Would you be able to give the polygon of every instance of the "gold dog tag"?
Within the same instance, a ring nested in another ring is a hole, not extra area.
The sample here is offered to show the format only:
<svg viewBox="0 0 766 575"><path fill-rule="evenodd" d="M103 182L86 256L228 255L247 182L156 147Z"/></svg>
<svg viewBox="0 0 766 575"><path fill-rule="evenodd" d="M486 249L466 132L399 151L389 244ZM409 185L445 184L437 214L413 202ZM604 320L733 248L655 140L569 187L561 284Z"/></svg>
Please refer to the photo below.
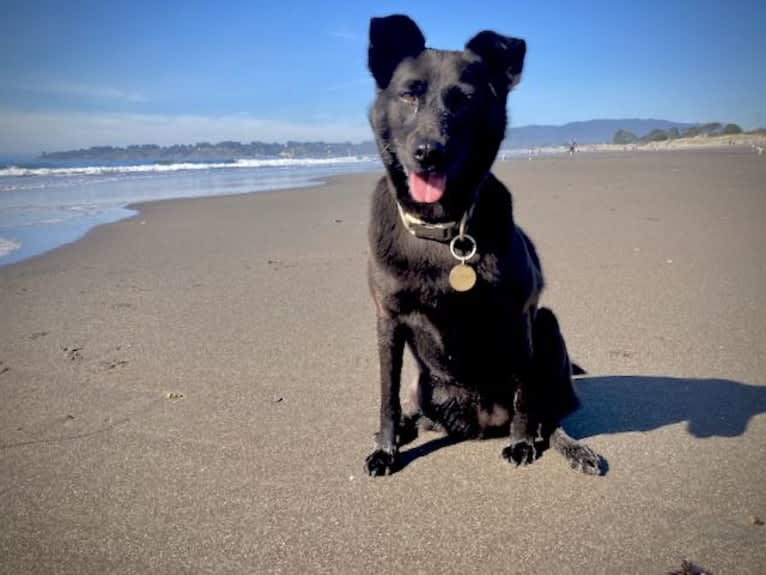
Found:
<svg viewBox="0 0 766 575"><path fill-rule="evenodd" d="M449 274L449 282L452 288L460 292L464 292L469 290L475 285L477 277L475 271L469 266L461 262L461 263L452 268Z"/></svg>

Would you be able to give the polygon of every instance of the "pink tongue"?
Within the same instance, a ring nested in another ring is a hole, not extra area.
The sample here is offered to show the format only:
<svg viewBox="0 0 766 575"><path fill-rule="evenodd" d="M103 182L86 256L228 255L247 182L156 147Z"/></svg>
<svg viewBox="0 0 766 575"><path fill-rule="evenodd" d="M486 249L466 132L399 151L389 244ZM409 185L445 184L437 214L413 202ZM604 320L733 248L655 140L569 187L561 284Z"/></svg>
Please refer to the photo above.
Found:
<svg viewBox="0 0 766 575"><path fill-rule="evenodd" d="M411 173L408 182L411 195L417 202L426 203L433 203L439 200L442 196L445 190L446 178L443 174L425 174Z"/></svg>

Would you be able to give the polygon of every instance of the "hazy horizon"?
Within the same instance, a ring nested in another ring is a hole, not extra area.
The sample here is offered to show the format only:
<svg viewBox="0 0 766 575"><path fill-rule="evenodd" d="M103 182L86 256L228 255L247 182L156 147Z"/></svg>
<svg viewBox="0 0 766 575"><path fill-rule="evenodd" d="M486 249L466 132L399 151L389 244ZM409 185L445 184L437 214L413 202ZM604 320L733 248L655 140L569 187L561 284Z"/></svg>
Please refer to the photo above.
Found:
<svg viewBox="0 0 766 575"><path fill-rule="evenodd" d="M451 7L448 11L438 2L372 4L339 0L323 4L283 2L275 6L240 2L220 6L138 1L127 5L12 0L6 4L0 27L0 64L5 72L0 89L0 154L34 154L104 145L121 146L148 143L167 145L211 141L297 141L358 142L372 139L365 115L375 90L366 68L368 18L397 12L410 14L423 29L429 46L459 50L474 33L486 28L527 39L529 49L522 83L510 96L511 126L554 125L605 118L655 118L687 123L714 121L738 123L746 131L766 126L766 72L758 59L766 50L766 12L755 0L726 3L682 1L629 4L602 2L585 9L568 2L520 7L497 1Z"/></svg>
<svg viewBox="0 0 766 575"><path fill-rule="evenodd" d="M56 150L4 153L0 152L0 162L43 159L47 155L55 155L59 153L86 152L100 148L126 149L147 146L157 146L162 149L169 149L175 147L186 147L191 148L207 145L215 146L231 142L245 146L253 144L277 144L285 146L291 143L300 145L317 144L332 146L341 146L347 144L358 147L370 144L374 145L374 137L371 132L366 139L356 141L350 140L288 140L267 142L260 140L234 140L228 139L217 141L179 142L175 141L166 144L150 141L125 144L103 144ZM633 132L638 137L645 136L657 125L658 129L666 130L673 126L681 128L702 125L708 122L678 122L657 118L596 118L589 120L578 120L557 125L535 124L520 126L509 126L509 130L514 131L559 129L563 130L571 126L581 125L588 126L601 123L614 124L612 131L606 137L592 141L587 138L581 140L581 143L610 143L613 135L619 128L630 132L635 130L634 123L647 123L647 128ZM528 146L523 143L514 146L514 140L507 135L501 144L502 149L526 150ZM547 147L563 146L572 138L564 135L560 142L543 144ZM726 121L714 120L710 122L726 126Z"/></svg>

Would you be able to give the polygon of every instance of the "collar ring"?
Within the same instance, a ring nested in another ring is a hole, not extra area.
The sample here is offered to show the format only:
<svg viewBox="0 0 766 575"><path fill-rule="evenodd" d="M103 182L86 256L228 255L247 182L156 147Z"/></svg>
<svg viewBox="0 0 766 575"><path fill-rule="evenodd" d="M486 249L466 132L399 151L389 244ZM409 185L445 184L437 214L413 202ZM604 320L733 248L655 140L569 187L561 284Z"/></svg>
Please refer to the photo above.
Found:
<svg viewBox="0 0 766 575"><path fill-rule="evenodd" d="M471 235L463 233L461 228L461 233L453 238L450 242L449 247L452 256L462 263L464 263L472 258L477 253L477 244L475 240ZM458 240L471 244L467 251L463 251L463 255L459 255L456 244Z"/></svg>

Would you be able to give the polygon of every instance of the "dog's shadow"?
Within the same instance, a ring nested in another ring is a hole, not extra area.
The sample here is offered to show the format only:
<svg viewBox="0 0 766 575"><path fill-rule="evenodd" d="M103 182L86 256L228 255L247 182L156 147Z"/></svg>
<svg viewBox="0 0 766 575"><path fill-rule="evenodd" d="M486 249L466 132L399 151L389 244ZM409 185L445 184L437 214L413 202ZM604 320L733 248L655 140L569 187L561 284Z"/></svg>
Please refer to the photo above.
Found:
<svg viewBox="0 0 766 575"><path fill-rule="evenodd" d="M577 378L576 385L581 407L561 423L564 429L577 440L599 435L653 430L672 424L687 422L687 432L696 438L723 437L736 437L744 433L751 418L766 412L766 388L723 379L693 379L651 376L587 376ZM446 436L434 439L400 452L400 463L402 467L437 450L456 444L460 441Z"/></svg>
<svg viewBox="0 0 766 575"><path fill-rule="evenodd" d="M729 380L717 379L692 379L650 376L609 376L591 377L579 377L575 385L582 405L577 411L564 420L563 427L573 437L581 439L596 435L652 430L675 423L687 422L687 432L697 438L720 437L735 437L743 434L751 418L766 411L766 387L749 385Z"/></svg>

